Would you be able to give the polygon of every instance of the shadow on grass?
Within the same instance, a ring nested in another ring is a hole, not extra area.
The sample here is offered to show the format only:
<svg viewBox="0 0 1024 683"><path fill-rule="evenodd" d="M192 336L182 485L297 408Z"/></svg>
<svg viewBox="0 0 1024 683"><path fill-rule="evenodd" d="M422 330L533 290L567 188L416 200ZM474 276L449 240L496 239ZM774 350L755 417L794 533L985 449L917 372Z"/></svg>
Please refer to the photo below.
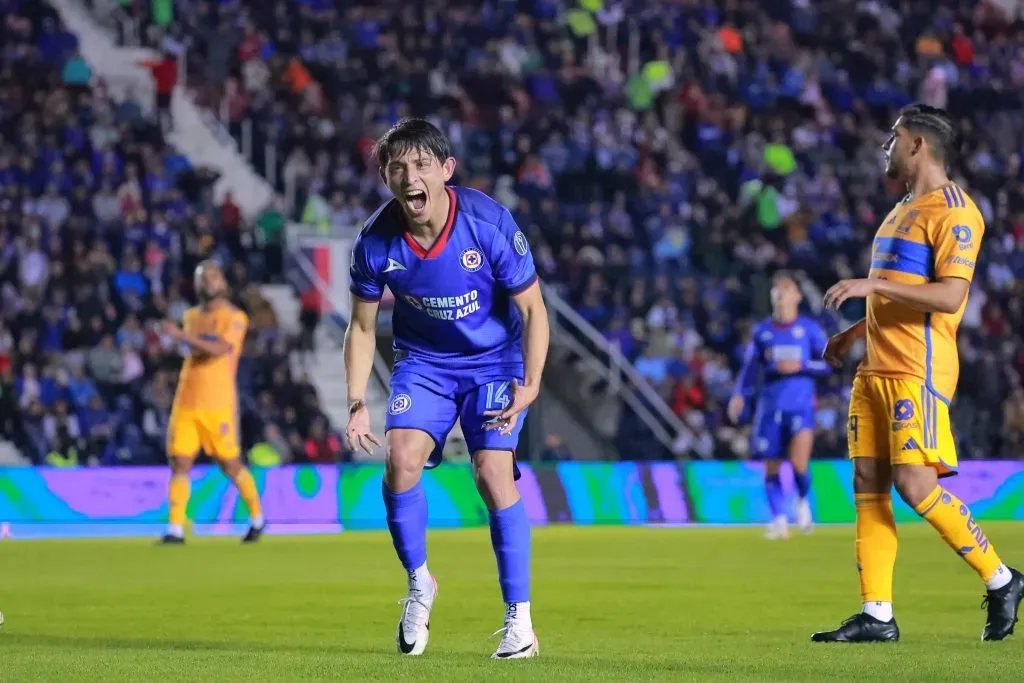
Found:
<svg viewBox="0 0 1024 683"><path fill-rule="evenodd" d="M6 633L3 638L3 644L12 646L96 649L100 650L115 649L135 651L152 651L207 652L248 654L256 652L311 654L323 654L331 652L342 654L393 656L390 650L382 649L345 647L344 643L333 643L329 646L318 644L250 642L183 639L134 638L72 635L28 634Z"/></svg>

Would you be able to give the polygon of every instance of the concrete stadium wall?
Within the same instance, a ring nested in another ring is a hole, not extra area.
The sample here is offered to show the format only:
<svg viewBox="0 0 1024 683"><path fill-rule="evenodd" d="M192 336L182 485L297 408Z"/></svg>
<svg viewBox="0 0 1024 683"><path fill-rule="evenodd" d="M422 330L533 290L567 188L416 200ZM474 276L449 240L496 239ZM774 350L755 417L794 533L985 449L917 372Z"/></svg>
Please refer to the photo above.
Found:
<svg viewBox="0 0 1024 683"><path fill-rule="evenodd" d="M548 466L524 466L520 489L533 524L746 524L766 522L768 514L762 488L760 465L753 463L698 462L689 464L620 462L616 463L565 463ZM157 534L167 517L166 492L168 471L163 468L49 469L43 468L0 468L0 538L60 538L90 536L136 536ZM386 528L380 490L383 467L376 465L350 465L342 467L305 466L255 471L271 533L335 533L345 530ZM979 519L1024 520L1024 462L976 461L963 464L960 476L942 482L968 504ZM449 464L425 474L432 529L487 525L488 515L475 491L469 466ZM216 467L198 467L194 472L189 514L194 534L237 534L245 529L246 511L236 492ZM849 523L855 520L849 461L820 461L812 464L814 481L812 507L819 523ZM897 500L896 517L904 522L918 519L914 512ZM792 494L792 477L784 470L784 486Z"/></svg>

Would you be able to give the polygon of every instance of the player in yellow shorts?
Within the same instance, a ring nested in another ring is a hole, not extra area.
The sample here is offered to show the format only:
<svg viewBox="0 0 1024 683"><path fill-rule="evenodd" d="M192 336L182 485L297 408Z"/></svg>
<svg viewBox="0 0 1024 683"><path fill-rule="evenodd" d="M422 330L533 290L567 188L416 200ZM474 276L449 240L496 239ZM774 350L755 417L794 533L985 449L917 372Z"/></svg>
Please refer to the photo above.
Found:
<svg viewBox="0 0 1024 683"><path fill-rule="evenodd" d="M884 146L887 176L904 181L909 193L888 215L875 235L869 278L840 281L825 294L825 306L834 310L850 298L867 298L867 317L831 339L825 353L827 360L837 365L856 340L866 338L866 355L858 370L850 402L848 432L849 454L853 458L856 511L856 550L863 603L863 610L834 630L812 635L815 642L898 641L899 631L892 610L892 579L898 546L890 496L892 486L982 578L987 588L987 617L982 640L1001 640L1012 634L1024 588L1024 575L1004 564L965 504L938 484L938 478L957 474L957 460L948 411L958 382L959 362L956 341L984 231L984 220L966 192L950 180L947 170L957 147L954 124L943 110L923 105L913 105L901 111Z"/></svg>
<svg viewBox="0 0 1024 683"><path fill-rule="evenodd" d="M201 304L185 312L182 327L170 321L164 323L164 332L173 339L187 346L189 350L180 375L168 427L167 447L172 473L169 486L169 524L161 543L179 544L184 542L184 526L190 490L190 470L200 450L218 461L223 471L236 485L250 515L250 529L242 541L257 542L265 528L258 490L252 475L241 461L238 427L236 371L248 325L247 315L229 302L227 281L218 263L207 261L198 266L195 273L195 288Z"/></svg>

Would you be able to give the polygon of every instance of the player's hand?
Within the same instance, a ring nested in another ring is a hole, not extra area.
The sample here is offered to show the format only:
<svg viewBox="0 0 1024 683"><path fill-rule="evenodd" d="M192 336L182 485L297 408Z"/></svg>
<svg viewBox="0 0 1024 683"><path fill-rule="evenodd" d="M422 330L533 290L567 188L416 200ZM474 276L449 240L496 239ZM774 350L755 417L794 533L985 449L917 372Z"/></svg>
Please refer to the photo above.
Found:
<svg viewBox="0 0 1024 683"><path fill-rule="evenodd" d="M510 434L517 422L519 414L529 406L537 397L539 393L539 385L521 384L514 378L511 385L512 400L508 406L501 410L484 411L484 415L492 418L484 427L486 431L498 429L500 434L505 435Z"/></svg>
<svg viewBox="0 0 1024 683"><path fill-rule="evenodd" d="M837 311L844 302L850 299L865 298L875 291L878 281L866 278L843 280L832 286L826 293L824 299L824 305L828 310Z"/></svg>
<svg viewBox="0 0 1024 683"><path fill-rule="evenodd" d="M823 353L823 359L827 362L834 368L841 368L844 359L846 355L850 350L855 342L857 337L848 331L844 331L831 336L827 343Z"/></svg>
<svg viewBox="0 0 1024 683"><path fill-rule="evenodd" d="M791 375L800 372L803 366L800 360L790 359L780 361L775 364L775 371L782 375Z"/></svg>
<svg viewBox="0 0 1024 683"><path fill-rule="evenodd" d="M738 424L745 405L745 400L742 396L736 395L729 400L727 408L727 416L730 422L734 424Z"/></svg>
<svg viewBox="0 0 1024 683"><path fill-rule="evenodd" d="M382 442L372 433L368 409L365 403L361 401L351 409L348 423L346 428L345 435L352 449L361 449L369 455L373 455L373 446L383 446Z"/></svg>
<svg viewBox="0 0 1024 683"><path fill-rule="evenodd" d="M169 337L173 340L180 340L184 332L178 324L170 320L165 320L161 323L160 330L164 335Z"/></svg>

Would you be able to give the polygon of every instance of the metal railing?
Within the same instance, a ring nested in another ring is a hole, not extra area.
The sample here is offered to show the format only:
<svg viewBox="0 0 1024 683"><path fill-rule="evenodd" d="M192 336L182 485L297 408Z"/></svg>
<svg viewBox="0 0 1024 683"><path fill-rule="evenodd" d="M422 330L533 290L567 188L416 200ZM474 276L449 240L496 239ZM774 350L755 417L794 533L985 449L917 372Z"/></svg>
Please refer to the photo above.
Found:
<svg viewBox="0 0 1024 683"><path fill-rule="evenodd" d="M609 393L613 393L635 412L661 444L671 451L674 443L680 434L692 434L692 430L676 415L652 386L622 354L618 347L607 340L589 323L584 319L552 287L546 286L542 289L549 313L553 342L563 346L578 357L593 373L607 380Z"/></svg>

